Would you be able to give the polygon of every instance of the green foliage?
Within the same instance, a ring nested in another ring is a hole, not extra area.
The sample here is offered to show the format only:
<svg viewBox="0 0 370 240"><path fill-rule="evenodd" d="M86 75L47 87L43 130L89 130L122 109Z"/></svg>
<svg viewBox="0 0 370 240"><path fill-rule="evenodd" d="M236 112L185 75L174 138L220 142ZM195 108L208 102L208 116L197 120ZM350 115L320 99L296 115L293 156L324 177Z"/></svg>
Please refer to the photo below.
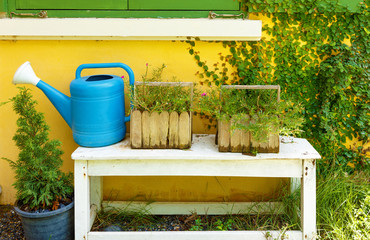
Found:
<svg viewBox="0 0 370 240"><path fill-rule="evenodd" d="M47 208L52 209L57 207L60 200L73 193L72 178L71 172L67 175L59 170L63 162L60 156L64 153L60 148L61 142L57 140L49 140L48 137L49 126L45 123L44 115L35 109L37 102L33 100L29 89L24 88L20 88L19 94L9 100L13 105L13 109L19 116L17 123L18 127L13 139L20 151L17 161L6 159L16 174L15 176L16 180L13 185L17 191L17 196L18 204L25 206L32 210L41 208L43 209Z"/></svg>
<svg viewBox="0 0 370 240"><path fill-rule="evenodd" d="M195 101L194 107L202 116L207 115L212 123L214 119L224 121L228 121L232 119L231 124L231 130L240 130L251 133L254 139L258 141L264 142L268 140L268 133L272 134L276 134L283 130L284 135L294 135L299 132L304 120L301 116L302 109L300 104L294 104L289 101L278 102L277 97L276 90L256 90L234 89L229 89L221 87L212 87L207 91L200 95L198 101Z"/></svg>
<svg viewBox="0 0 370 240"><path fill-rule="evenodd" d="M369 180L370 178L369 171L366 171L349 175L341 171L336 171L333 175L319 176L317 187L317 226L319 234L323 239L330 239L341 240L354 239L361 240L370 239L370 223L369 219L370 213L370 184Z"/></svg>
<svg viewBox="0 0 370 240"><path fill-rule="evenodd" d="M189 231L202 231L203 229L203 224L201 218L196 218L198 219L195 219L194 223L189 229Z"/></svg>
<svg viewBox="0 0 370 240"><path fill-rule="evenodd" d="M366 157L366 153L361 145L353 149L347 149L345 145L347 139L359 141L365 143L369 142L370 130L370 96L369 73L369 57L360 54L355 45L350 48L344 45L338 54L332 55L321 63L318 75L318 94L317 101L320 107L317 114L319 117L318 126L315 133L315 137L318 141L328 143L319 147L323 150L327 152L332 166L343 165L345 166L347 162L350 162L359 168L363 168L370 162Z"/></svg>
<svg viewBox="0 0 370 240"><path fill-rule="evenodd" d="M156 86L151 86L148 84L156 82L161 82L166 83L162 76L163 72L166 67L164 64L160 67L154 68L151 75L149 73L149 68L147 63L145 74L142 77L143 85L138 85L133 88L130 87L130 97L132 104L133 108L141 111L156 112L161 112L165 111L170 112L187 112L191 110L191 102L192 90L190 87L182 86L180 81L176 77L172 77L171 82L175 84L171 86L160 85Z"/></svg>
<svg viewBox="0 0 370 240"><path fill-rule="evenodd" d="M230 218L225 221L220 220L222 219L218 219L214 224L214 226L215 230L224 231L232 230L233 228L234 220L231 218Z"/></svg>
<svg viewBox="0 0 370 240"><path fill-rule="evenodd" d="M250 12L258 12L258 17L263 16L270 17L272 23L263 25L263 33L269 37L258 42L222 42L223 46L230 51L227 55L219 53L219 62L209 63L201 58L201 53L196 50L195 42L189 42L189 53L194 56L194 60L201 69L197 74L201 79L201 85L221 85L226 84L259 85L267 84L281 86L284 100L289 100L302 103L304 110L302 114L305 120L303 137L308 138L323 158L318 165L330 163L334 167L343 167L346 171L350 171L367 168L369 164L368 149L361 147L369 143L370 124L369 117L369 58L370 54L369 41L369 23L368 0L360 3L359 11L354 13L348 11L336 1L320 0L301 1L297 0L286 1L276 0L249 0L242 2L244 8ZM358 141L353 147L347 148L344 143L350 139ZM346 39L351 42L351 47L344 44Z"/></svg>
<svg viewBox="0 0 370 240"><path fill-rule="evenodd" d="M109 207L101 210L97 213L97 216L94 224L93 229L103 229L107 227L112 225L120 227L124 231L138 231L142 230L146 226L155 227L157 220L156 216L150 214L149 211L144 208L135 209L133 210L127 208L129 207L123 208L117 208Z"/></svg>

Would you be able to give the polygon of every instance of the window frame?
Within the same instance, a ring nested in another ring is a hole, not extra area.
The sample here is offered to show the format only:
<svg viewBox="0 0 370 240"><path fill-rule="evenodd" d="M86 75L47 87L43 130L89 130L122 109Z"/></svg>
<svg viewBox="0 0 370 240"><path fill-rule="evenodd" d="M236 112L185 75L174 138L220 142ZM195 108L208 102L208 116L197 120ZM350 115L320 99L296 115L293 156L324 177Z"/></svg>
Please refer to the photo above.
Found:
<svg viewBox="0 0 370 240"><path fill-rule="evenodd" d="M241 9L241 4L236 0L228 0L231 1L235 1L239 6L239 10L217 10L213 9L201 10L135 10L126 9L124 10L100 9L65 9L67 10L59 9L17 9L16 4L16 0L1 0L7 2L8 15L10 18L15 17L23 17L22 14L35 14L37 18L37 15L42 11L46 11L47 18L207 18L210 11L214 11L220 14L239 14L243 12Z"/></svg>

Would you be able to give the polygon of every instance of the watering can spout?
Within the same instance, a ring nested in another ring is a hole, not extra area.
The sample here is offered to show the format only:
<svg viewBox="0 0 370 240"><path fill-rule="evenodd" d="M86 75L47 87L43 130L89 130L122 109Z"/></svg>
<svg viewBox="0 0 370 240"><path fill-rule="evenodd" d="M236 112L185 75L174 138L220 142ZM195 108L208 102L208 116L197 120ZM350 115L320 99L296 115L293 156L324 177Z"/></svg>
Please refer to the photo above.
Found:
<svg viewBox="0 0 370 240"><path fill-rule="evenodd" d="M44 93L55 107L70 127L71 127L72 118L71 115L71 98L62 93L37 77L28 61L21 65L18 69L15 74L13 78L13 84L31 84L36 86L44 92Z"/></svg>

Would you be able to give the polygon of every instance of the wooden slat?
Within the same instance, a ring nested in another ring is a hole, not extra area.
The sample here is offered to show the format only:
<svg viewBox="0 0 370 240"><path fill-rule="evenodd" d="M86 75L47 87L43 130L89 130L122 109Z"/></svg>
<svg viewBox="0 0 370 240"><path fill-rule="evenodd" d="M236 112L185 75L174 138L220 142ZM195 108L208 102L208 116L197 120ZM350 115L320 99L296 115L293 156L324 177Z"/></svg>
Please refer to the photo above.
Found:
<svg viewBox="0 0 370 240"><path fill-rule="evenodd" d="M131 113L130 128L130 135L131 147L134 148L141 148L142 146L142 133L141 112L138 110L136 110Z"/></svg>
<svg viewBox="0 0 370 240"><path fill-rule="evenodd" d="M228 152L230 148L230 122L228 121L219 121L218 124L218 139L219 151L222 152Z"/></svg>
<svg viewBox="0 0 370 240"><path fill-rule="evenodd" d="M257 89L278 89L281 87L278 85L222 85L222 88L231 89L252 89L250 90Z"/></svg>
<svg viewBox="0 0 370 240"><path fill-rule="evenodd" d="M103 10L122 10L127 9L127 0L107 0L103 1L91 0L77 0L79 1L71 0L56 1L52 0L39 0L35 1L27 0L16 0L16 8L19 9L54 9L58 10L63 9L68 9L77 10L75 9L84 10L82 9L90 10L94 9Z"/></svg>
<svg viewBox="0 0 370 240"><path fill-rule="evenodd" d="M247 153L249 153L251 151L251 147L250 132L243 131L241 137L242 152Z"/></svg>
<svg viewBox="0 0 370 240"><path fill-rule="evenodd" d="M241 134L241 147L242 147L241 151L244 153L249 153L251 152L251 148L250 132L246 131L242 131ZM243 120L245 121L242 123L246 125L249 124L250 118L248 115L244 115L246 116L243 116Z"/></svg>
<svg viewBox="0 0 370 240"><path fill-rule="evenodd" d="M180 114L179 121L179 135L178 133L179 141L179 148L182 149L186 149L190 147L191 140L190 129L190 117L188 112L183 112Z"/></svg>
<svg viewBox="0 0 370 240"><path fill-rule="evenodd" d="M316 235L316 160L304 160L302 168L303 168L302 188L301 201L301 208L302 214L301 221L304 239L314 239Z"/></svg>
<svg viewBox="0 0 370 240"><path fill-rule="evenodd" d="M135 240L201 240L245 240L255 240L278 239L282 239L283 231L160 231L156 232L150 231L145 232L90 232L88 235L88 240L120 240L124 239ZM284 231L284 239L295 240L302 240L302 231ZM272 238L265 238L269 235Z"/></svg>
<svg viewBox="0 0 370 240"><path fill-rule="evenodd" d="M159 144L159 148L167 148L168 137L169 127L169 114L166 110L165 112L160 113L159 120L159 138L160 143Z"/></svg>
<svg viewBox="0 0 370 240"><path fill-rule="evenodd" d="M278 153L279 151L279 138L278 134L269 134L267 141L265 142L258 141L256 140L251 136L251 148L252 150L256 150L259 153Z"/></svg>
<svg viewBox="0 0 370 240"><path fill-rule="evenodd" d="M179 120L179 116L177 112L173 112L170 114L169 129L169 148L178 148L179 144L178 136Z"/></svg>
<svg viewBox="0 0 370 240"><path fill-rule="evenodd" d="M90 179L90 204L96 206L96 211L100 211L103 198L103 177L95 176L91 176Z"/></svg>
<svg viewBox="0 0 370 240"><path fill-rule="evenodd" d="M231 130L230 139L230 148L231 152L241 152L242 150L242 145L241 141L242 131L237 129L233 130L229 129ZM230 122L232 127L233 123L234 125L236 120L233 117Z"/></svg>
<svg viewBox="0 0 370 240"><path fill-rule="evenodd" d="M150 146L150 116L149 112L145 111L142 114L142 119L141 123L142 129L142 147L145 148L149 148Z"/></svg>
<svg viewBox="0 0 370 240"><path fill-rule="evenodd" d="M139 10L191 10L195 11L204 10L220 10L218 11L225 10L239 10L239 2L231 0L200 0L202 1L196 0L177 1L169 0L155 0L157 1L149 0L130 0L130 9Z"/></svg>
<svg viewBox="0 0 370 240"><path fill-rule="evenodd" d="M269 143L267 139L267 142L265 142L257 141L252 135L251 137L251 147L252 151L257 151L257 153L266 153L270 152L268 151ZM269 134L267 133L262 133L265 134Z"/></svg>
<svg viewBox="0 0 370 240"><path fill-rule="evenodd" d="M90 231L92 227L96 217L97 213L97 206L95 205L91 205L90 210L90 222L89 229Z"/></svg>
<svg viewBox="0 0 370 240"><path fill-rule="evenodd" d="M122 175L127 176L215 176L238 177L248 176L251 177L302 177L302 167L301 160L286 160L282 159L274 160L264 160L258 155L252 161L251 157L240 154L245 160L235 160L227 159L232 153L222 154L227 156L221 160L204 160L210 152L206 152L204 148L200 150L204 152L203 157L194 158L193 160L185 160L182 158L186 153L191 151L178 150L170 149L176 152L176 158L168 159L162 159L140 160L140 154L144 151L158 158L167 158L166 150L159 149L155 151L139 150L135 149L137 156L128 160L103 160L89 161L89 174L92 176L118 176Z"/></svg>
<svg viewBox="0 0 370 240"><path fill-rule="evenodd" d="M150 115L149 122L150 120L150 148L157 149L155 148L159 148L160 137L159 132L159 113L157 112L152 112Z"/></svg>
<svg viewBox="0 0 370 240"><path fill-rule="evenodd" d="M75 225L79 226L75 230L75 239L82 239L87 238L86 234L90 231L90 224L91 220L90 211L90 179L88 175L87 169L88 165L86 159L81 161L75 161L74 168L74 178L75 182L74 189L74 193L75 207L74 205Z"/></svg>
<svg viewBox="0 0 370 240"><path fill-rule="evenodd" d="M268 145L269 153L278 153L279 151L279 136L276 132L276 134L270 134L269 139Z"/></svg>

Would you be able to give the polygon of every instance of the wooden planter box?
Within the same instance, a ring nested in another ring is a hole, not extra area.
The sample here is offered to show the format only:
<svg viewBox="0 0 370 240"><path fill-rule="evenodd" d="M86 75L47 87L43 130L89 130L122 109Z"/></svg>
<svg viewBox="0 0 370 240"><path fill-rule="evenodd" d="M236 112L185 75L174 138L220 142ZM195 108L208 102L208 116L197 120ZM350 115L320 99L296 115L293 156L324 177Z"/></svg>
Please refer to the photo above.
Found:
<svg viewBox="0 0 370 240"><path fill-rule="evenodd" d="M218 148L220 152L234 152L251 153L255 151L259 153L279 153L279 134L272 134L268 133L268 142L259 142L253 139L252 134L249 132L238 130L231 131L231 122L233 122L232 117L230 121L218 121ZM280 85L225 85L221 87L227 88L244 89L276 89L278 92L277 101L280 101Z"/></svg>
<svg viewBox="0 0 370 240"><path fill-rule="evenodd" d="M130 128L130 141L132 149L186 149L191 147L192 137L192 112L184 112L180 113L174 112L160 112L162 113L154 112L150 113L146 111L133 110L131 113ZM156 86L162 85L172 86L179 83L150 82L152 83L144 83L149 85ZM191 96L193 93L193 83L181 83L181 86L191 87ZM142 82L136 82L135 85L142 85Z"/></svg>

